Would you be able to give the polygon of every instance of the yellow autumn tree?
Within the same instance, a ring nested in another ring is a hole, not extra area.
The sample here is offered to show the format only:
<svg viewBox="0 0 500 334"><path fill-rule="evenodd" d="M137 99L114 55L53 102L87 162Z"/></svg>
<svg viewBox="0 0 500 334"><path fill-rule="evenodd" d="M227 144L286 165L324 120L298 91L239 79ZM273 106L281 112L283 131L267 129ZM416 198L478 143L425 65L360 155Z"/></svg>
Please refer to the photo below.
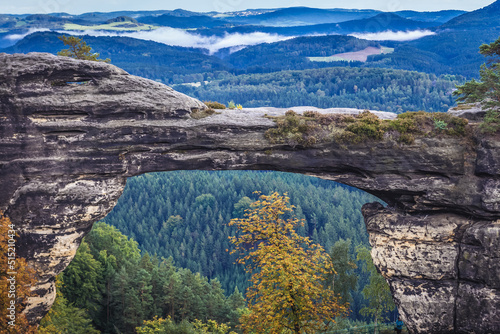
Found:
<svg viewBox="0 0 500 334"><path fill-rule="evenodd" d="M334 272L331 262L321 246L312 244L309 238L298 235L294 228L304 222L294 218L284 219L285 215L291 213L294 207L289 204L289 197L275 193L270 195L261 195L259 200L253 203L243 219L234 219L228 224L238 227L238 235L230 238L235 247L233 252L240 252L238 263L244 264L251 277L252 286L247 290L247 298L249 302L249 312L243 315L241 320L244 333L290 334L315 333L326 329L334 321L334 317L347 313L347 304L341 304L333 291L324 285L326 277Z"/></svg>
<svg viewBox="0 0 500 334"><path fill-rule="evenodd" d="M35 281L33 269L29 268L24 259L17 256L15 242L17 235L16 231L18 227L14 226L8 218L0 211L0 292L0 333L13 334L27 334L36 333L36 326L29 325L24 313L26 299L32 294L30 289Z"/></svg>

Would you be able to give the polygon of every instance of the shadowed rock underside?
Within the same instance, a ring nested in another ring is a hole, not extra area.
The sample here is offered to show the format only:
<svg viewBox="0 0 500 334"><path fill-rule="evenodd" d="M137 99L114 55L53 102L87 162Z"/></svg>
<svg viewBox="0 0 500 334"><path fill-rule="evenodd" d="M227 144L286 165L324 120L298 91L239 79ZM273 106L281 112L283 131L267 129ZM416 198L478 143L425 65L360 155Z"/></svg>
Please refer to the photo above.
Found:
<svg viewBox="0 0 500 334"><path fill-rule="evenodd" d="M36 53L0 56L0 207L19 229L18 252L36 269L38 281L26 312L33 323L37 322L49 309L55 297L54 279L71 261L82 239L94 222L105 217L121 195L128 177L152 171L255 169L295 172L337 181L372 193L389 204L385 208L378 203L366 204L363 209L375 264L388 281L405 322L412 333L496 333L500 332L500 213L500 146L498 138L477 137L471 129L468 136L421 136L409 145L402 144L388 134L382 140L357 143L320 142L308 147L269 143L264 134L276 124L264 116L283 114L280 109L225 110L205 118L195 119L190 114L202 112L206 107L200 102L153 81L133 76L111 65Z"/></svg>

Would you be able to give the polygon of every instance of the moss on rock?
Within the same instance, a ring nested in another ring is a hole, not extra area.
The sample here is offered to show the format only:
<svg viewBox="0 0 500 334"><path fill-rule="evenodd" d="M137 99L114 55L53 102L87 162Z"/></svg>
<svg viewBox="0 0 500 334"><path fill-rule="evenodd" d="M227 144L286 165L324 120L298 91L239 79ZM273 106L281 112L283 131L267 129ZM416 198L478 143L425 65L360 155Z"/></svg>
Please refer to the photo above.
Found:
<svg viewBox="0 0 500 334"><path fill-rule="evenodd" d="M438 137L443 135L456 136L465 136L468 120L445 113L429 113L422 111L399 114L395 120L381 120L375 114L365 111L355 116L339 114L324 114L314 111L307 111L300 115L289 109L284 116L270 118L276 121L277 127L271 129L266 132L266 138L274 143L284 143L293 147L300 145L305 147L310 146L318 142L336 142L343 145L347 143L360 143L375 140L381 140L389 136L403 144L412 144L418 136Z"/></svg>

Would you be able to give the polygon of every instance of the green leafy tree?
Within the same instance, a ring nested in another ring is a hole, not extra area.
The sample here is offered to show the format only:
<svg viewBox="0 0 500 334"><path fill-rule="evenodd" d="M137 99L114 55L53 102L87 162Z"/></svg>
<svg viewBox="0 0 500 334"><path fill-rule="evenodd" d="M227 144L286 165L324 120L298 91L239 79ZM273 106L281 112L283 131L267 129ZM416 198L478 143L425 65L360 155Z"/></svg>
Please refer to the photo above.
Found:
<svg viewBox="0 0 500 334"><path fill-rule="evenodd" d="M324 279L334 270L321 246L312 244L308 238L298 235L294 228L301 222L295 218L283 219L283 215L292 212L293 206L288 205L289 199L286 195L282 196L275 192L269 196L261 195L259 200L252 204L252 210L246 214L244 219L233 219L228 225L235 225L239 230L239 235L230 238L242 256L237 261L246 265L247 270L252 273L251 281L254 285L248 289L247 296L249 300L249 312L242 317L242 326L245 333L267 333L271 334L294 333L315 333L326 328L329 322L334 322L335 317L345 312L345 307L340 305L332 290L324 288Z"/></svg>
<svg viewBox="0 0 500 334"><path fill-rule="evenodd" d="M228 298L229 316L229 320L232 328L236 328L239 324L239 320L245 311L246 310L246 303L243 294L239 290L237 286L236 286L232 295Z"/></svg>
<svg viewBox="0 0 500 334"><path fill-rule="evenodd" d="M235 204L234 205L234 209L232 215L237 218L243 218L246 211L246 210L250 208L250 207L253 202L249 197L245 196L244 196Z"/></svg>
<svg viewBox="0 0 500 334"><path fill-rule="evenodd" d="M473 79L461 86L457 86L457 90L453 93L457 98L457 102L474 103L479 102L484 110L486 110L486 115L482 127L485 132L497 132L500 128L500 111L499 113L500 104L500 37L495 42L481 45L479 49L481 54L488 58L487 63L481 65L480 72L480 82Z"/></svg>
<svg viewBox="0 0 500 334"><path fill-rule="evenodd" d="M209 207L213 207L216 201L214 196L211 194L203 194L195 198L195 202L194 205L197 206L201 206L205 208Z"/></svg>
<svg viewBox="0 0 500 334"><path fill-rule="evenodd" d="M105 59L99 59L100 54L91 52L92 48L85 43L82 39L74 36L67 36L63 35L58 37L64 44L70 48L64 49L56 53L60 56L64 56L82 60L86 60L104 62L108 63L110 60L109 58Z"/></svg>
<svg viewBox="0 0 500 334"><path fill-rule="evenodd" d="M122 234L118 229L103 222L97 222L93 227L90 233L87 235L86 240L90 248L92 254L95 258L99 258L99 255L102 250L106 250L108 256L114 256L116 262L120 267L132 263L137 263L141 258L140 251L136 241Z"/></svg>
<svg viewBox="0 0 500 334"><path fill-rule="evenodd" d="M340 239L335 243L330 252L330 256L335 272L328 277L328 284L332 286L335 293L341 297L341 304L352 303L351 291L356 288L358 277L354 271L357 267L354 258L350 255L351 239L346 240Z"/></svg>
<svg viewBox="0 0 500 334"><path fill-rule="evenodd" d="M102 296L101 292L103 287L101 282L102 270L101 263L92 256L90 249L85 239L80 246L74 259L64 272L64 281L65 283L62 287L62 292L67 299L74 301L75 307L87 309L93 317L100 311Z"/></svg>
<svg viewBox="0 0 500 334"><path fill-rule="evenodd" d="M364 297L368 300L369 305L361 309L360 312L362 315L372 317L375 327L375 334L378 333L378 323L386 312L394 310L395 306L392 297L388 283L383 276L379 274L374 264L369 250L364 246L358 246L356 250L357 252L357 260L363 262L363 271L370 273L370 283L364 287L362 292Z"/></svg>
<svg viewBox="0 0 500 334"><path fill-rule="evenodd" d="M171 216L163 223L163 227L166 229L172 228L180 225L181 223L182 225L183 218L179 215L173 215L175 216Z"/></svg>
<svg viewBox="0 0 500 334"><path fill-rule="evenodd" d="M191 323L184 321L177 324L168 317L167 319L155 317L151 320L146 320L141 327L136 327L136 333L139 334L236 334L235 332L229 331L230 327L224 323L220 324L213 320L209 320L205 323L199 320L195 320Z"/></svg>
<svg viewBox="0 0 500 334"><path fill-rule="evenodd" d="M64 284L62 275L59 275L56 279L57 294L56 299L49 312L42 320L38 329L38 334L97 334L101 333L92 326L92 321L88 316L85 310L75 306L68 301L63 294L61 289Z"/></svg>

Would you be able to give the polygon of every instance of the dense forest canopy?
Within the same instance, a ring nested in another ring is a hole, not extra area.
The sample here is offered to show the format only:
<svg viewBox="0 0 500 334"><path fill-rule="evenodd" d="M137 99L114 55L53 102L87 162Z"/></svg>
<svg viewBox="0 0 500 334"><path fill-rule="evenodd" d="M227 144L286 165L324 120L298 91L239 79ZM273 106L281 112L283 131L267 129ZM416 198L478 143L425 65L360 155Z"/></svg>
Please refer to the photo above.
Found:
<svg viewBox="0 0 500 334"><path fill-rule="evenodd" d="M443 76L439 77L429 74L397 70L340 67L299 71L283 71L266 74L252 74L229 77L225 79L203 83L199 86L189 85L174 85L175 89L199 99L218 101L225 103L232 100L246 107L258 107L262 106L285 107L308 105L322 108L345 107L363 109L382 110L397 113L420 110L445 112L456 103L452 94L456 84L462 83L463 78L452 76Z"/></svg>
<svg viewBox="0 0 500 334"><path fill-rule="evenodd" d="M306 223L296 229L300 238L309 237L313 243L323 245L331 254L337 276L326 279L336 281L335 292L342 296L342 304L350 309L349 320L340 318L333 328L346 328L370 319L361 314L360 310L373 310L366 293L375 273L366 272L362 264L356 265L355 259L360 247L367 253L367 236L360 210L361 204L378 199L364 192L326 180L291 173L234 171L230 172L178 171L147 174L129 179L126 189L112 213L106 217L106 222L115 224L117 228L103 222L97 223L82 243L74 260L59 278L59 293L54 307L42 323L41 333L52 333L53 327L73 333L94 333L96 329L103 333L135 333L134 328L141 326L146 319L143 330L152 327L172 328L165 333L200 333L193 328L208 326L213 321L238 331L239 318L246 312L243 294L248 286L248 276L240 265L235 264L236 256L229 253L233 248L228 237L235 235L235 228L228 224L231 218L242 218L258 196L252 189L262 189L263 193L288 192L295 211L284 216L301 218ZM195 324L198 320L207 325Z"/></svg>
<svg viewBox="0 0 500 334"><path fill-rule="evenodd" d="M375 197L361 191L329 181L297 174L273 172L229 171L208 172L204 171L178 171L171 172L147 174L129 179L124 192L113 211L105 218L105 222L117 227L123 233L137 241L141 249L157 256L167 258L171 257L176 265L202 274L210 279L217 278L221 283L222 288L230 295L238 286L239 291L244 291L248 286L248 277L241 266L234 264L236 257L227 251L233 249L228 238L236 231L228 225L231 218L241 218L251 202L257 199L254 191L258 190L265 194L275 191L288 194L291 202L297 208L293 211L299 219L305 219L305 225L297 230L300 235L311 237L313 242L321 244L328 252L339 239L350 239L352 244L350 252L354 254L354 248L359 245L368 245L368 237L360 209L364 203L376 201ZM361 291L368 277L358 270L357 274L362 277L358 289L353 292L354 299L351 307L354 318L358 317L358 310L364 306Z"/></svg>

